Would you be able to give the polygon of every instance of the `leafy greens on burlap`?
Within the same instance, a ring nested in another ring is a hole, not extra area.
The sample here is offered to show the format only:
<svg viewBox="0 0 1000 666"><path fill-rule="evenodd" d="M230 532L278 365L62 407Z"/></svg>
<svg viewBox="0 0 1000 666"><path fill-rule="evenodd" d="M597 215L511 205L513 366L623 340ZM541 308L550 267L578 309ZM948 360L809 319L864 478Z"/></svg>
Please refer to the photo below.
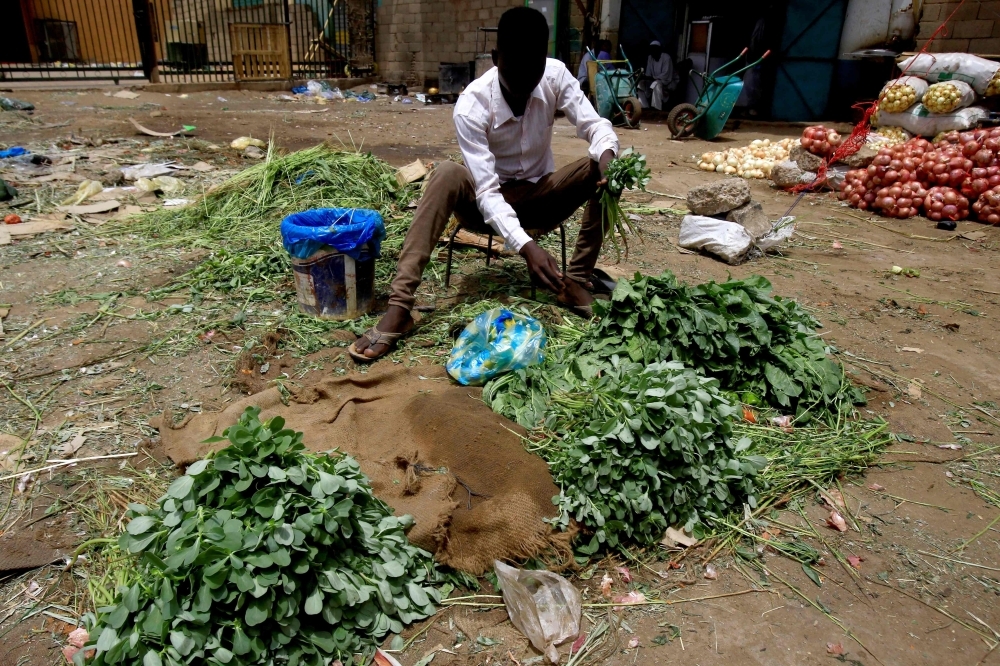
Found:
<svg viewBox="0 0 1000 666"><path fill-rule="evenodd" d="M430 584L442 581L429 554L411 545L404 532L413 519L393 516L388 506L376 498L355 460L341 454L315 455L305 451L301 433L286 429L280 416L261 423L258 408L248 408L237 423L223 432L230 444L213 456L190 465L186 474L175 480L154 508L130 504L129 522L119 541L120 549L139 556L140 575L132 586L120 588L115 605L99 609L88 648L97 648L91 663L153 666L189 664L325 664L371 650L389 632L399 633L404 625L433 614L441 593Z"/></svg>

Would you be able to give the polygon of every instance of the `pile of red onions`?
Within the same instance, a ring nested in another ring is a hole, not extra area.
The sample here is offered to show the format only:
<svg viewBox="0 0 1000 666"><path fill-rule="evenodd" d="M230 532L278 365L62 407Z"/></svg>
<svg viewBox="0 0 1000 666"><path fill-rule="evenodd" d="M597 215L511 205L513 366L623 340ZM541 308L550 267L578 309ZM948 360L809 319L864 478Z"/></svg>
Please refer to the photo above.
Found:
<svg viewBox="0 0 1000 666"><path fill-rule="evenodd" d="M843 139L839 133L832 129L828 129L821 125L807 127L804 131L801 140L801 144L806 150L815 155L822 157L827 157L838 147L843 143Z"/></svg>
<svg viewBox="0 0 1000 666"><path fill-rule="evenodd" d="M934 221L949 220L955 221L965 219L969 216L969 200L951 187L935 186L928 191L924 201L925 216Z"/></svg>
<svg viewBox="0 0 1000 666"><path fill-rule="evenodd" d="M886 217L905 218L924 212L930 220L961 220L970 216L970 200L976 202L971 208L977 220L1000 225L1000 128L941 134L933 143L920 138L912 139L902 144L881 148L869 168L849 171L841 188L840 199L861 210L875 210Z"/></svg>
<svg viewBox="0 0 1000 666"><path fill-rule="evenodd" d="M979 221L995 225L1000 225L1000 186L994 186L980 195L978 199L972 206L973 213Z"/></svg>

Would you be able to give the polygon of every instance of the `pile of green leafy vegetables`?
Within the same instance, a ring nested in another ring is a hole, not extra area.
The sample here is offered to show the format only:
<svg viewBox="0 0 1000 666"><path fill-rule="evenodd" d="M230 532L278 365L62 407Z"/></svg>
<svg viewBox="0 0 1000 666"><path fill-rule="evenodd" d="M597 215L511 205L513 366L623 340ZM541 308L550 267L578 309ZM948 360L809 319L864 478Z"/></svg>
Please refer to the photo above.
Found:
<svg viewBox="0 0 1000 666"><path fill-rule="evenodd" d="M557 501L560 509L558 523L564 530L572 519L593 528L589 543L577 547L584 554L594 553L604 544L614 547L624 540L652 543L659 541L668 526L682 524L689 529L706 518L725 515L738 501L749 501L755 505L753 480L767 460L746 454L750 439L733 439L732 417L738 410L721 395L717 382L676 362L659 362L645 366L614 357L598 376L590 376L572 392L553 397L580 426L567 431L558 453L550 462L554 480L563 490Z"/></svg>
<svg viewBox="0 0 1000 666"><path fill-rule="evenodd" d="M348 660L354 653L371 653L386 634L434 613L441 596L433 584L442 581L429 553L412 546L404 533L412 519L397 517L375 496L355 460L345 455L316 455L305 452L301 433L286 429L280 416L261 423L258 409L248 408L237 424L224 431L230 446L188 467L187 474L176 479L154 508L131 504L127 528L118 541L122 550L138 556L140 573L135 584L119 589L115 604L87 617L94 656L88 663L154 666L190 664L328 664L337 659Z"/></svg>
<svg viewBox="0 0 1000 666"><path fill-rule="evenodd" d="M825 343L815 334L816 320L795 302L772 295L769 282L761 277L692 286L681 284L667 271L659 276L620 281L609 301L594 303L599 320L583 328L561 327L549 341L545 362L498 377L485 386L483 398L495 411L532 430L543 439L534 449L548 461L561 494L553 500L561 509L557 522L565 528L571 519L583 525L591 539L577 549L586 554L624 541L655 544L669 525L698 531L745 503L754 509L767 483L759 473L769 461L755 451L750 437L733 437L733 423L741 402L794 413L796 426L836 420L864 398L846 379L842 368L828 358Z"/></svg>
<svg viewBox="0 0 1000 666"><path fill-rule="evenodd" d="M543 422L551 391L563 390L575 381L566 371L575 365L574 374L586 373L589 366L602 366L616 355L644 365L661 361L678 361L719 381L721 388L748 405L767 405L794 415L799 423L837 413L863 401L863 395L847 380L841 367L827 357L827 346L816 333L817 321L795 301L774 295L769 281L759 276L719 283L711 282L693 286L681 283L668 270L659 276L636 276L634 280L620 280L609 301L595 301L593 310L600 321L586 329L573 343L550 354L545 363L503 378L504 390L493 407L528 428Z"/></svg>

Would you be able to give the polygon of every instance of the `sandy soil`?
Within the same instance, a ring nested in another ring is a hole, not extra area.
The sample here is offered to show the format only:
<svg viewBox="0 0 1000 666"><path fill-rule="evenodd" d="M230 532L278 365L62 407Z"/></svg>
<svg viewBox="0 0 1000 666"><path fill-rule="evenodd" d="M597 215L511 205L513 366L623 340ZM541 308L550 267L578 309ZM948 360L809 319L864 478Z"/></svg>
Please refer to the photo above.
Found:
<svg viewBox="0 0 1000 666"><path fill-rule="evenodd" d="M852 376L870 387L868 414L884 417L904 438L866 478L845 484L845 496L862 530L841 535L825 528L821 507L811 504L805 512L832 548L863 559L852 576L828 553L820 588L794 562L771 555L765 561L773 576L750 575L764 591L748 592L751 582L732 560L720 561L718 580L705 580L697 560L667 573L634 566L631 585L614 572L616 590L673 589L666 599L714 598L619 613L618 648L604 655L603 663L816 664L837 661L855 664L1000 664L1000 650L988 652L1000 624L997 529L989 528L958 556L946 553L988 526L999 510L974 494L962 477L975 475L994 488L999 421L995 409L972 403L1000 402L997 261L1000 231L972 222L959 222L958 233L939 231L927 219L869 221L827 194L808 194L795 209L799 233L782 254L735 267L676 249L679 216L642 215L644 240L616 270L654 272L669 269L692 283L761 274L773 282L777 292L813 308L825 325L824 338L838 349ZM183 271L193 258L178 252L138 253L130 239L50 234L0 248L0 307L11 306L4 323L8 338L46 317L26 346L0 355L0 373L18 394L46 395L41 428L56 429L67 422L118 424L108 434L94 429L80 455L96 455L122 443L135 449L147 438L146 418L159 410L218 409L234 395L224 371L226 356L210 344L167 358L129 355L129 348L157 333L157 322L109 319L102 332L90 328L79 342L59 333L101 314L101 293L148 289ZM448 107L346 102L322 106L281 100L274 94L229 91L180 96L143 93L135 101L105 96L104 91L58 92L19 92L38 107L34 115L0 113L0 144L136 137L127 116L159 131L195 124L197 138L225 147L236 136L274 137L276 145L295 150L329 139L370 151L396 165L444 158L457 152ZM438 653L434 664L540 663L498 609L463 607L443 613L400 659L410 666L439 644L457 654ZM688 188L719 177L696 170L691 157L719 145L743 145L755 138L797 136L799 128L744 124L711 144L698 140L674 141L655 119L638 130L620 130L621 142L646 154L653 171L652 193L635 201L679 207ZM31 580L65 591L80 585L45 569L5 579L0 602L0 663L55 664L65 628L47 616L4 615L23 607ZM566 120L556 121L554 147L558 165L586 155L586 147ZM177 139L182 161L211 158L220 167L238 168L248 163L228 149L216 153ZM751 188L772 219L785 213L795 198L760 181ZM285 367L308 373L351 366L335 348ZM591 601L600 597L600 579L618 563L602 562L588 579L575 579ZM149 303L135 296L119 313L151 312L182 303L184 298ZM9 428L20 406L7 394L1 398ZM62 532L53 518L31 526L46 536ZM892 275L893 265L919 269L918 279ZM957 235L974 230L986 233L975 242Z"/></svg>

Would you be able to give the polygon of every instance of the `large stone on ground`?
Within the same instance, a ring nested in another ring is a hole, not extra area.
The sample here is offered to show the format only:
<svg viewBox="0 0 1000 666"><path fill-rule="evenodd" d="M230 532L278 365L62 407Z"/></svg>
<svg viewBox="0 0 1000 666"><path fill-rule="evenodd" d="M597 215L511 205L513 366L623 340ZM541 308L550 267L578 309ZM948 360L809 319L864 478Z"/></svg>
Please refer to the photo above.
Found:
<svg viewBox="0 0 1000 666"><path fill-rule="evenodd" d="M759 239L771 231L772 223L764 211L761 204L755 201L750 202L728 213L726 220L740 224L748 231L755 240Z"/></svg>
<svg viewBox="0 0 1000 666"><path fill-rule="evenodd" d="M800 184L808 184L814 182L817 173L804 171L794 161L788 160L777 164L772 168L771 175L771 179L776 186L785 189L793 187Z"/></svg>
<svg viewBox="0 0 1000 666"><path fill-rule="evenodd" d="M699 215L711 216L729 212L749 202L751 198L749 183L741 178L729 178L691 189L687 196L687 204L692 213Z"/></svg>
<svg viewBox="0 0 1000 666"><path fill-rule="evenodd" d="M878 152L877 148L867 143L856 153L847 157L840 161L853 169L867 168L873 161Z"/></svg>
<svg viewBox="0 0 1000 666"><path fill-rule="evenodd" d="M811 153L800 144L795 146L790 150L789 159L797 164L803 171L816 172L824 160L822 158Z"/></svg>

